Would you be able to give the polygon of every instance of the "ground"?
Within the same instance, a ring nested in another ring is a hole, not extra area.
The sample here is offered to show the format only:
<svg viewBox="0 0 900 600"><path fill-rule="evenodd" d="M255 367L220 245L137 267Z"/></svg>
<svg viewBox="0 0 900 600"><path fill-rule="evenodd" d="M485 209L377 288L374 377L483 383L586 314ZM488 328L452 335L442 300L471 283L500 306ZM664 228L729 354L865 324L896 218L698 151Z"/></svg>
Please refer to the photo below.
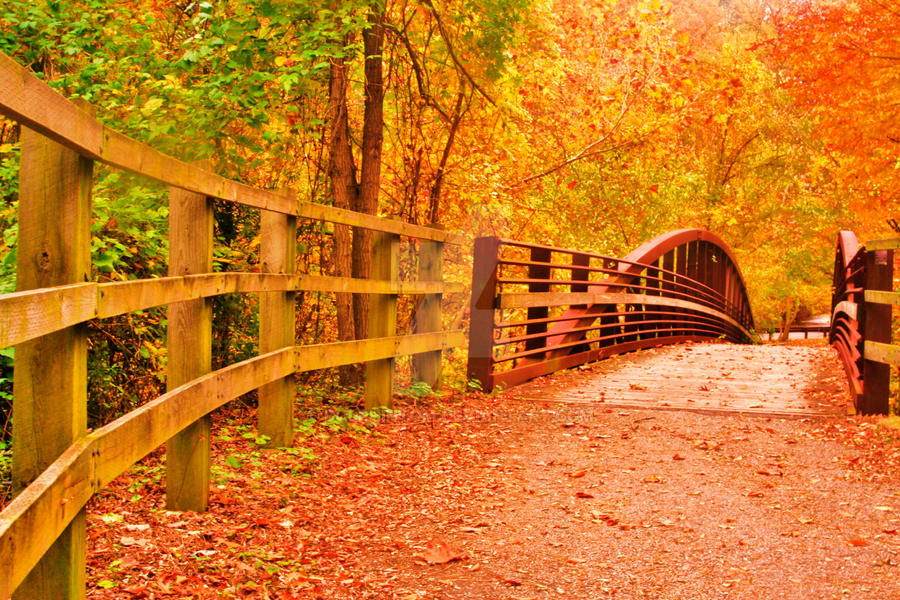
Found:
<svg viewBox="0 0 900 600"><path fill-rule="evenodd" d="M795 387L815 415L764 413L763 408L683 410L664 399L618 403L613 392L600 398L598 378L612 380L654 354L638 353L542 379L500 394L404 401L401 411L379 421L324 412L303 414L297 450L261 451L254 442L251 411L238 405L216 416L214 488L209 512L200 514L165 512L161 458L153 455L98 496L89 507L89 598L392 598L396 599L555 598L835 598L880 599L900 597L900 488L896 469L900 460L900 432L878 419L835 414L846 398L830 347L783 346L767 359L772 367L813 364L810 383ZM669 351L694 365L710 348L698 345ZM694 392L699 400L709 398L708 381ZM644 381L628 392L647 392Z"/></svg>

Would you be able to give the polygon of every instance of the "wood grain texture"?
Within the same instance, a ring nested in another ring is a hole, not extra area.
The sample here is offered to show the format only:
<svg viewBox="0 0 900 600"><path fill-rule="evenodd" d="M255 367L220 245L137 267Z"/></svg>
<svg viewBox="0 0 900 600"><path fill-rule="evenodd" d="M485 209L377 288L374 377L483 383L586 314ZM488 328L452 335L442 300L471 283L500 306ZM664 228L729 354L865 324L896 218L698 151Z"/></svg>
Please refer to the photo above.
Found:
<svg viewBox="0 0 900 600"><path fill-rule="evenodd" d="M182 302L232 293L287 292L303 291L414 295L463 293L464 285L456 282L425 281L407 282L389 282L336 277L261 273L228 272L105 283L85 283L30 290L0 295L0 347L15 345L96 318L107 318L131 312Z"/></svg>
<svg viewBox="0 0 900 600"><path fill-rule="evenodd" d="M394 363L393 357L367 361L365 372L365 405L367 409L392 406ZM397 282L399 278L399 237L393 234L377 232L373 235L372 250L372 279ZM397 297L393 295L372 295L370 299L369 312L369 335L374 338L392 337L396 334L397 314Z"/></svg>
<svg viewBox="0 0 900 600"><path fill-rule="evenodd" d="M18 211L17 284L19 291L85 282L90 275L91 161L31 130L23 127ZM14 491L23 490L86 432L87 374L87 353L86 330L79 324L16 345L14 372L12 483ZM84 512L77 512L69 527L50 538L54 543L14 595L15 600L54 598L65 600L84 597L85 535ZM91 310L90 302L83 303L83 289L69 287L53 297L61 311L57 325L71 322ZM55 317L46 311L36 319L46 325Z"/></svg>
<svg viewBox="0 0 900 600"><path fill-rule="evenodd" d="M439 332L382 338L376 338L296 347L296 372L304 372L369 361L374 361L463 346L467 342L462 331Z"/></svg>
<svg viewBox="0 0 900 600"><path fill-rule="evenodd" d="M414 315L414 332L419 333L439 332L442 328L442 316L441 309L442 297L440 293L423 295ZM443 260L443 245L437 242L422 240L419 243L419 256L418 279L424 281L438 281L442 280ZM440 389L441 379L442 352L439 350L413 356L413 378L429 385L433 390Z"/></svg>
<svg viewBox="0 0 900 600"><path fill-rule="evenodd" d="M900 293L891 291L869 290L865 290L864 299L868 303L891 305L895 306L900 305Z"/></svg>
<svg viewBox="0 0 900 600"><path fill-rule="evenodd" d="M167 444L167 507L172 510L204 511L208 505L210 466L210 418L203 416L172 437ZM183 276L212 271L213 223L213 202L211 198L176 188L170 188L169 233L170 246L169 276ZM167 341L168 361L167 389L172 390L209 372L211 368L211 303L205 298L168 305Z"/></svg>
<svg viewBox="0 0 900 600"><path fill-rule="evenodd" d="M900 249L900 238L892 238L890 239L877 240L866 242L865 247L867 251L882 250L895 250Z"/></svg>
<svg viewBox="0 0 900 600"><path fill-rule="evenodd" d="M49 546L51 541L75 518L91 496L161 444L211 411L248 392L292 373L296 363L295 348L288 348L238 363L188 382L107 425L83 437L70 447L24 491L0 512L0 598L4 598L19 584Z"/></svg>
<svg viewBox="0 0 900 600"><path fill-rule="evenodd" d="M888 365L900 366L900 346L880 342L868 341L864 342L864 359Z"/></svg>
<svg viewBox="0 0 900 600"><path fill-rule="evenodd" d="M35 290L17 292L0 296L0 347L8 347L58 331L86 321L97 316L97 284L83 283Z"/></svg>
<svg viewBox="0 0 900 600"><path fill-rule="evenodd" d="M257 417L259 434L268 437L267 447L289 447L293 441L294 379L290 376L260 387ZM260 226L260 266L263 273L293 274L296 267L296 218L272 212L262 212ZM259 352L265 353L294 345L295 331L295 295L291 292L268 292L260 294L259 331Z"/></svg>
<svg viewBox="0 0 900 600"><path fill-rule="evenodd" d="M19 584L49 546L51 540L73 520L90 497L142 458L190 424L237 397L295 373L461 346L466 342L462 331L453 331L286 348L240 362L190 381L82 438L72 445L25 490L0 512L0 598L5 597Z"/></svg>

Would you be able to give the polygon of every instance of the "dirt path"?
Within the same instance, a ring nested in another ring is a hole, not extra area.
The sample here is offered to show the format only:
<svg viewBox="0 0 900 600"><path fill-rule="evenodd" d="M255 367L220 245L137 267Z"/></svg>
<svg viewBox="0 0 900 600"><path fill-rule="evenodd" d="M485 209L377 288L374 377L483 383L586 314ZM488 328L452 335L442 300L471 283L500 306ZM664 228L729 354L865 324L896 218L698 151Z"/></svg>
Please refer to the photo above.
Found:
<svg viewBox="0 0 900 600"><path fill-rule="evenodd" d="M260 466L261 478L228 481L216 492L210 513L190 515L160 511L161 491L149 485L140 509L122 499L128 479L96 504L89 519L94 564L91 598L396 598L400 599L529 598L754 598L900 598L900 480L898 476L900 434L869 419L842 417L776 417L748 414L608 406L612 402L568 403L543 401L547 395L569 393L577 371L525 385L497 398L477 398L425 411L410 407L365 435L339 434L307 445L320 456L315 471L300 478L286 469L296 457L271 454ZM799 355L828 368L830 349L781 351L792 363ZM800 392L816 402L839 404L843 396L819 387ZM126 509L124 523L100 518ZM232 457L241 450L232 439L227 446ZM465 558L441 564L426 564L454 556ZM123 535L142 540L123 547ZM109 560L121 561L112 575Z"/></svg>

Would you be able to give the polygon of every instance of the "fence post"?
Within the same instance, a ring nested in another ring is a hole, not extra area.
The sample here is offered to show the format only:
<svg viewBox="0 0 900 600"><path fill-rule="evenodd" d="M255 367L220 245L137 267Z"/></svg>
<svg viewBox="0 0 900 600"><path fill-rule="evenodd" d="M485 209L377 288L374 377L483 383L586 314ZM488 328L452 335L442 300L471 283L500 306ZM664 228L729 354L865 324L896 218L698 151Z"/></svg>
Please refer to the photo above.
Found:
<svg viewBox="0 0 900 600"><path fill-rule="evenodd" d="M864 359L862 372L863 392L858 410L863 414L889 414L890 365ZM892 290L893 282L893 250L877 250L865 252L865 290ZM891 305L865 302L864 312L863 337L864 341L891 343Z"/></svg>
<svg viewBox="0 0 900 600"><path fill-rule="evenodd" d="M287 447L293 443L293 414L294 386L293 375L260 387L257 417L259 434L269 438L266 447ZM260 226L260 258L261 272L294 274L296 266L296 217L270 211L262 211ZM295 340L295 292L268 292L260 294L259 333L259 353L263 354L293 345Z"/></svg>
<svg viewBox="0 0 900 600"><path fill-rule="evenodd" d="M213 240L213 199L177 188L170 188L169 227L169 276L181 276L211 272ZM205 511L208 505L210 473L210 417L206 415L167 441L167 509L183 511ZM210 299L198 299L168 305L167 349L168 357L167 390L171 390L209 372L211 368L212 305Z"/></svg>
<svg viewBox="0 0 900 600"><path fill-rule="evenodd" d="M91 271L90 239L92 161L22 126L18 219L17 286L18 291L89 281ZM16 346L14 365L13 438L12 478L14 491L21 491L77 439L86 434L87 369L86 326L77 325ZM51 598L69 600L85 597L86 526L85 513L82 509L12 595L15 600Z"/></svg>
<svg viewBox="0 0 900 600"><path fill-rule="evenodd" d="M467 379L478 381L485 392L493 390L492 368L493 364L494 316L497 281L498 256L500 243L498 237L479 237L474 242L472 286L472 293L470 307L470 326L468 352Z"/></svg>
<svg viewBox="0 0 900 600"><path fill-rule="evenodd" d="M392 403L393 374L395 359L389 358L366 362L366 392L365 405L367 409L379 407L390 407ZM399 282L399 237L395 234L374 231L372 251L372 279ZM396 335L397 308L397 294L374 294L370 296L369 312L369 334L371 338L391 337Z"/></svg>
<svg viewBox="0 0 900 600"><path fill-rule="evenodd" d="M442 273L443 261L442 255L443 243L423 239L419 241L419 262L418 277L420 281L442 281ZM442 294L424 294L415 315L414 329L415 333L424 333L441 331L442 327L441 316L441 308ZM415 379L427 383L433 390L439 389L441 381L441 366L442 350L438 350L420 354L413 355L413 369Z"/></svg>

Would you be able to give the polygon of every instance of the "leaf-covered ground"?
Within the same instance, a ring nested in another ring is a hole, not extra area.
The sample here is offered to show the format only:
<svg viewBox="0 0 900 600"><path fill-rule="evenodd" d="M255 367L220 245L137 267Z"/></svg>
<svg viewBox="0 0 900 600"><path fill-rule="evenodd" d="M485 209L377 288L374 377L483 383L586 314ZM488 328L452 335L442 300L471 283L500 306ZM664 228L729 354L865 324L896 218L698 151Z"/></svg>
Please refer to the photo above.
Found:
<svg viewBox="0 0 900 600"><path fill-rule="evenodd" d="M160 457L152 456L97 497L89 507L90 598L501 598L861 598L882 599L900 596L900 485L900 432L876 419L858 417L778 418L541 402L535 391L555 384L552 378L493 397L476 396L406 404L402 411L376 423L367 419L305 414L296 450L260 451L253 437L251 411L237 407L215 417L215 481L209 513L174 513L165 511Z"/></svg>

